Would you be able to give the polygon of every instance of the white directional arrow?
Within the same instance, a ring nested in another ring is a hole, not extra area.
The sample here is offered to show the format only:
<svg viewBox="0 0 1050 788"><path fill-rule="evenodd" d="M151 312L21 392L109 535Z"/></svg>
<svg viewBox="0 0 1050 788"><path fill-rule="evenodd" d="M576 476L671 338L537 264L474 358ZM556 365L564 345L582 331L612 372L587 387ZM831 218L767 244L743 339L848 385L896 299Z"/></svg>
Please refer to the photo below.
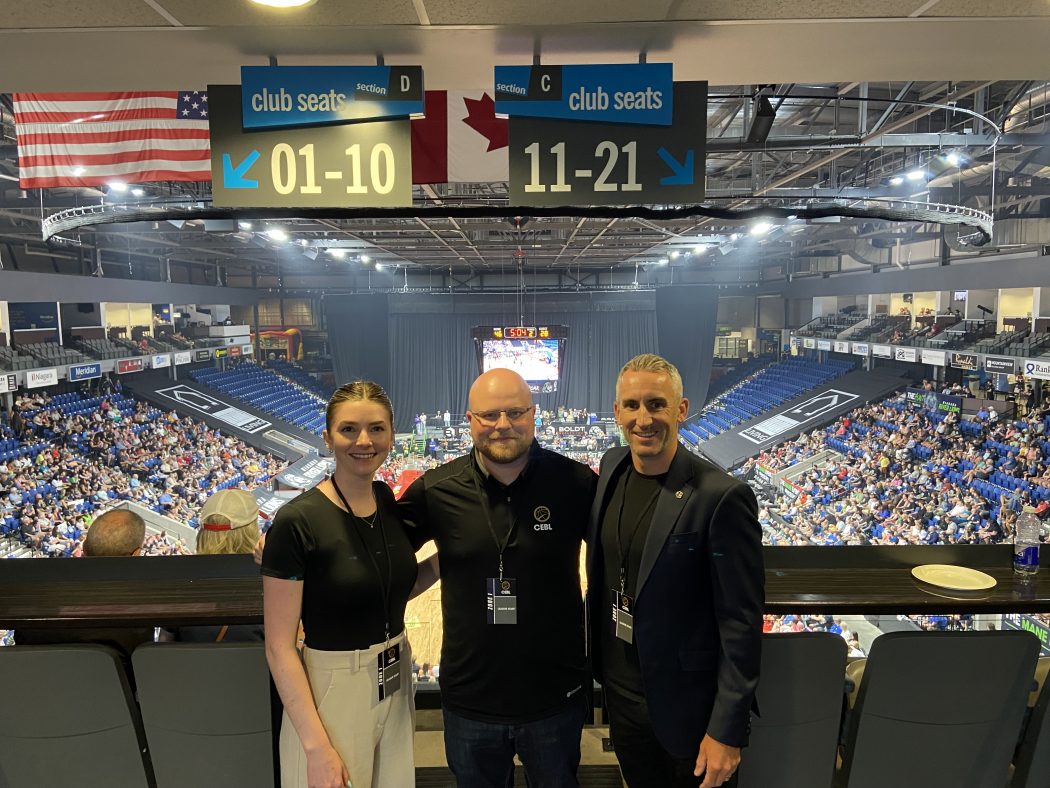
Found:
<svg viewBox="0 0 1050 788"><path fill-rule="evenodd" d="M178 389L170 393L175 400L201 410L207 410L216 406L225 407L225 403L218 401L198 392L187 389Z"/></svg>
<svg viewBox="0 0 1050 788"><path fill-rule="evenodd" d="M797 413L808 417L832 408L836 406L840 400L838 393L830 393L817 397L802 404L789 412L793 414Z"/></svg>

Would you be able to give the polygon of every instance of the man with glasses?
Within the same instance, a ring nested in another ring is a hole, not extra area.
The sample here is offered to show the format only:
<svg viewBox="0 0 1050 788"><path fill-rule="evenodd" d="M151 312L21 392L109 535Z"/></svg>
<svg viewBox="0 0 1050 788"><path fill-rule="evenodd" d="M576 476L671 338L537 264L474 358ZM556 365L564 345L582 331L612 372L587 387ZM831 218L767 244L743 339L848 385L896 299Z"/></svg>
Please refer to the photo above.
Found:
<svg viewBox="0 0 1050 788"><path fill-rule="evenodd" d="M409 488L400 501L405 522L435 540L440 558L444 631L441 659L441 685L447 760L461 787L506 788L513 784L514 755L520 758L532 787L548 788L577 785L581 733L590 697L584 645L584 620L578 560L597 477L587 466L540 447L535 440L534 406L528 384L508 369L493 369L480 376L470 388L468 418L475 451L428 472Z"/></svg>

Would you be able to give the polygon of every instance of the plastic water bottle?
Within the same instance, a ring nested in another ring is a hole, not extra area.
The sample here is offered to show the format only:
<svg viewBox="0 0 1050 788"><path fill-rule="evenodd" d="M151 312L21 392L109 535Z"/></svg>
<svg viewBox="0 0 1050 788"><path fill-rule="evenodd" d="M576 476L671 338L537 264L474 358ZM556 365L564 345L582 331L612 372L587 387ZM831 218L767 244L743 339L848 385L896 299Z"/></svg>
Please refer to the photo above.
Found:
<svg viewBox="0 0 1050 788"><path fill-rule="evenodd" d="M1039 539L1041 526L1033 507L1027 505L1017 520L1015 529L1013 565L1015 573L1023 575L1035 575L1039 568Z"/></svg>

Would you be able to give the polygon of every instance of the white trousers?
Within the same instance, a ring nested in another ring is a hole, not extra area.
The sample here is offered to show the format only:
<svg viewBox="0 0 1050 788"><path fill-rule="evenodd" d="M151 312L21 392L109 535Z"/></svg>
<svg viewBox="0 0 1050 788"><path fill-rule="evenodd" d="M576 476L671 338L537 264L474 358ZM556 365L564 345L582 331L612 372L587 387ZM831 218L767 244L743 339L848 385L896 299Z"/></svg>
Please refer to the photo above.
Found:
<svg viewBox="0 0 1050 788"><path fill-rule="evenodd" d="M380 702L378 698L378 659L385 646L381 643L364 650L332 652L303 648L304 663L318 713L334 749L338 752L349 773L351 788L411 788L415 783L413 745L415 714L411 668L412 656L405 632L391 639L390 645L400 644L401 690ZM282 723L280 746L282 788L307 788L307 760L297 734L286 712Z"/></svg>

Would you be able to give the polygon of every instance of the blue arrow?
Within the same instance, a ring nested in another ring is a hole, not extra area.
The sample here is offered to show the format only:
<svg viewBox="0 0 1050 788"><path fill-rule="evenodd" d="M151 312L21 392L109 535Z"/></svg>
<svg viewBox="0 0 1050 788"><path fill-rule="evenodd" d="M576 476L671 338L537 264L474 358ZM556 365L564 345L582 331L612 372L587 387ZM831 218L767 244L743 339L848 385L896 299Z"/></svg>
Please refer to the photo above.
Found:
<svg viewBox="0 0 1050 788"><path fill-rule="evenodd" d="M657 152L660 157L668 166L674 174L660 179L660 185L692 185L694 181L694 149L688 149L684 163L680 163L666 148L660 147Z"/></svg>
<svg viewBox="0 0 1050 788"><path fill-rule="evenodd" d="M258 181L245 178L247 172L260 157L259 151L253 150L237 167L233 166L230 154L224 153L222 157L223 169L223 187L230 189L247 189L258 188Z"/></svg>

